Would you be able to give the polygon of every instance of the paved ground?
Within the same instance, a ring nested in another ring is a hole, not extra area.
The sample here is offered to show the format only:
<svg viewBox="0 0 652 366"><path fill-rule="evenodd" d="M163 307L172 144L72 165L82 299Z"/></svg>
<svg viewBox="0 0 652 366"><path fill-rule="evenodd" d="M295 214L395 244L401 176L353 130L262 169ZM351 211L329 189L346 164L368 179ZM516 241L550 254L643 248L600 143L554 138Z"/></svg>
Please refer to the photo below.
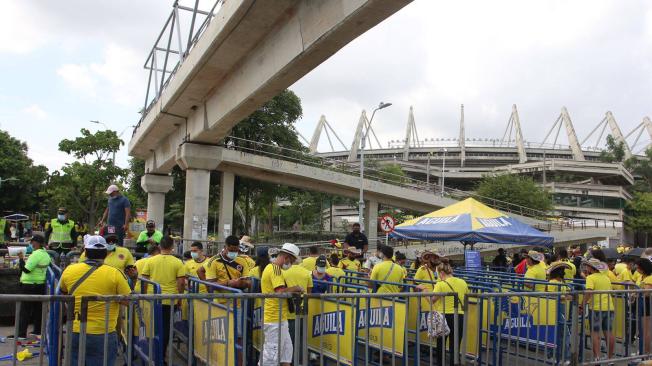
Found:
<svg viewBox="0 0 652 366"><path fill-rule="evenodd" d="M2 364L10 364L11 360L7 360L3 357L12 355L13 351L13 342L7 339L5 343L0 343L0 359ZM25 346L18 345L18 352L22 351L26 349L30 350L30 352L35 353L39 352L39 344L31 344L25 347ZM11 327L0 327L0 337L5 337L9 335L13 334L15 328ZM39 365L40 358L37 356L29 360L17 363L21 365ZM44 356L42 360L43 364L47 364L47 356ZM33 342L35 340L30 340Z"/></svg>

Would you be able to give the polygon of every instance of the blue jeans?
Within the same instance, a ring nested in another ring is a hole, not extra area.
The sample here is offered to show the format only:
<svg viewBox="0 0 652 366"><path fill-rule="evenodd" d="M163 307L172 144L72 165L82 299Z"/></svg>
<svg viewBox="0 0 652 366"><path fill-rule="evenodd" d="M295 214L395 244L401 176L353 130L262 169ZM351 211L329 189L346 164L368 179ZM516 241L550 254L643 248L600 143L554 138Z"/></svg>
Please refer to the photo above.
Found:
<svg viewBox="0 0 652 366"><path fill-rule="evenodd" d="M86 334L86 344L85 365L94 366L98 366L103 365L104 355L104 334ZM107 365L113 366L115 363L117 353L118 341L116 332L112 332L108 334ZM78 365L79 346L80 334L76 332L72 334L71 365Z"/></svg>

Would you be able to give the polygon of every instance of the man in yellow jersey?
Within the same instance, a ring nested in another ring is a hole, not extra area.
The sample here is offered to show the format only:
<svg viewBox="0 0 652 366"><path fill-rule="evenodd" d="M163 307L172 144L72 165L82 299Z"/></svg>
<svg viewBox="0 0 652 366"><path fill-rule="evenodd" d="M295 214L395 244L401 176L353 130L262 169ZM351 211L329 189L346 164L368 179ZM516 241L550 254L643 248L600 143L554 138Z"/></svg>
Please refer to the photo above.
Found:
<svg viewBox="0 0 652 366"><path fill-rule="evenodd" d="M205 267L208 263L208 258L204 255L203 250L203 244L198 241L191 243L190 251L191 259L187 260L184 264L186 268L186 272L188 276L196 277L201 279L198 274L198 269ZM200 285L198 289L200 293L208 293L207 289L205 285ZM205 272L202 272L203 275Z"/></svg>
<svg viewBox="0 0 652 366"><path fill-rule="evenodd" d="M310 293L313 286L313 282L311 272L295 262L290 268L284 271L284 278L288 287L300 287L304 290L302 294ZM288 324L290 336L293 344L296 345L295 330L296 311L293 313L288 313ZM298 311L301 304L300 300L295 303L295 309ZM298 338L303 340L303 335ZM303 329L302 325L300 323L300 329Z"/></svg>
<svg viewBox="0 0 652 366"><path fill-rule="evenodd" d="M220 285L238 289L242 289L249 288L251 281L245 278L249 275L249 265L245 259L239 256L240 244L239 240L236 236L230 235L225 240L225 246L221 252L210 259L204 269L198 269L198 273L205 272L206 281L215 282Z"/></svg>
<svg viewBox="0 0 652 366"><path fill-rule="evenodd" d="M316 265L316 261L319 256L319 247L317 246L311 246L309 249L309 256L303 259L301 263L303 267L311 272L315 269Z"/></svg>
<svg viewBox="0 0 652 366"><path fill-rule="evenodd" d="M583 300L580 306L580 310L584 309L586 304L589 303L589 318L591 330L592 348L595 362L600 359L601 347L601 333L603 333L607 344L608 359L612 359L615 343L615 339L612 332L614 320L614 304L612 295L606 293L596 294L591 293L591 291L608 291L612 290L612 285L606 273L608 269L607 265L594 257L584 263L588 275L586 278L586 288L587 292L584 295Z"/></svg>
<svg viewBox="0 0 652 366"><path fill-rule="evenodd" d="M112 266L103 265L102 261L107 255L107 245L105 239L100 236L91 236L85 243L84 247L87 254L87 260L83 263L71 264L63 271L60 282L61 293L75 296L75 313L73 327L71 355L71 366L78 363L80 332L81 297L99 295L128 295L131 291L125 274ZM118 320L119 306L118 302L111 302L109 306L109 316L106 320L105 313L106 306L104 302L88 302L85 342L86 343L85 356L86 365L99 365L103 363L105 353L107 357L107 365L114 365L118 350L118 339L116 329ZM106 339L108 348L103 348Z"/></svg>
<svg viewBox="0 0 652 366"><path fill-rule="evenodd" d="M159 284L161 289L161 294L183 294L185 290L186 268L181 260L173 255L174 243L172 238L165 236L159 244L161 253L147 260L142 273L143 277ZM163 324L164 356L168 347L170 328L170 315L172 304L172 300L163 300L162 311ZM147 283L141 284L145 290L147 289ZM182 302L176 301L177 307Z"/></svg>
<svg viewBox="0 0 652 366"><path fill-rule="evenodd" d="M362 264L358 258L362 254L361 250L354 247L350 247L346 249L345 248L344 253L347 256L339 262L339 267L344 270L359 272L362 266Z"/></svg>
<svg viewBox="0 0 652 366"><path fill-rule="evenodd" d="M545 259L545 255L534 250L530 250L525 256L527 263L527 270L524 276L527 279L538 281L547 281ZM546 287L546 283L536 283L538 284L526 283L525 287L536 292L545 292Z"/></svg>
<svg viewBox="0 0 652 366"><path fill-rule="evenodd" d="M346 274L342 268L340 268L340 259L337 253L332 253L330 257L330 267L326 269L326 273L336 279L335 283L339 277L346 276Z"/></svg>
<svg viewBox="0 0 652 366"><path fill-rule="evenodd" d="M382 293L396 293L401 292L402 289L400 285L372 282L376 281L398 283L402 283L402 282L406 275L404 269L399 265L393 262L392 259L394 250L391 246L382 245L380 248L381 258L382 262L375 265L372 270L370 278L369 287L373 289L377 285L377 289L373 292Z"/></svg>
<svg viewBox="0 0 652 366"><path fill-rule="evenodd" d="M240 238L240 242L239 249L240 247L240 252L239 256L243 258L247 262L248 266L248 272L255 267L255 260L248 255L254 247L254 246L250 237L245 235Z"/></svg>
<svg viewBox="0 0 652 366"><path fill-rule="evenodd" d="M293 345L289 334L288 319L290 311L288 299L269 298L264 300L264 312L263 319L264 343L259 362L259 366L281 366L290 366L293 358ZM265 267L262 274L261 283L261 290L263 294L286 293L301 293L306 290L298 286L288 287L283 271L289 269L299 256L300 250L295 244L286 243L282 247L274 261Z"/></svg>
<svg viewBox="0 0 652 366"><path fill-rule="evenodd" d="M115 234L111 234L104 237L107 244L107 255L103 263L120 270L133 280L137 279L138 273L134 265L135 261L129 249L117 245L118 239ZM79 262L83 262L87 259L85 251L79 258Z"/></svg>

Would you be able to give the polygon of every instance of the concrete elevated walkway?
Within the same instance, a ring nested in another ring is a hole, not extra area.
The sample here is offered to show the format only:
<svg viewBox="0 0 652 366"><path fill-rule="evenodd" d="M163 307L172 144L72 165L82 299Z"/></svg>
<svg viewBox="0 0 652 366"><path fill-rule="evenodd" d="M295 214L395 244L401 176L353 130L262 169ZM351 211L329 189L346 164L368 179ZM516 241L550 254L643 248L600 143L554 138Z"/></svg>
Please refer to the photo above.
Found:
<svg viewBox="0 0 652 366"><path fill-rule="evenodd" d="M214 144L227 135L231 128L281 91L294 83L350 42L411 2L411 0L280 0L268 1L242 0L225 2L192 49L173 75L156 101L149 107L129 143L129 155L146 160L146 172L167 174L175 164L176 147L185 141Z"/></svg>

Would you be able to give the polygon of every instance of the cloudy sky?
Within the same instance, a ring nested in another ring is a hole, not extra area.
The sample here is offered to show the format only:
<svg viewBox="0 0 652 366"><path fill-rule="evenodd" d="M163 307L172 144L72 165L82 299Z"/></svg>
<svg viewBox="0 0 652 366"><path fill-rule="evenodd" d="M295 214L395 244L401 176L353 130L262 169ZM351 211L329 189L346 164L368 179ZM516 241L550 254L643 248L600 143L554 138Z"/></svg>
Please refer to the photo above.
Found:
<svg viewBox="0 0 652 366"><path fill-rule="evenodd" d="M348 146L361 111L370 109L383 100L394 104L377 115L373 125L382 143L403 137L409 109L412 105L421 138L457 136L460 104L464 103L468 137L501 137L513 104L518 106L526 140L541 141L564 105L568 108L581 141L610 109L626 134L647 115L652 115L652 1L492 1L472 0L448 1L418 0L350 44L292 87L303 101L304 115L297 128L309 139L320 115L324 114ZM0 22L0 128L29 143L31 158L55 170L70 159L56 149L60 139L78 135L79 128L105 128L88 122L98 119L128 139L143 103L147 74L142 65L171 8L172 1L160 0L68 1L4 0ZM127 164L126 148L119 154L118 163ZM323 151L329 149L325 138L320 146Z"/></svg>

